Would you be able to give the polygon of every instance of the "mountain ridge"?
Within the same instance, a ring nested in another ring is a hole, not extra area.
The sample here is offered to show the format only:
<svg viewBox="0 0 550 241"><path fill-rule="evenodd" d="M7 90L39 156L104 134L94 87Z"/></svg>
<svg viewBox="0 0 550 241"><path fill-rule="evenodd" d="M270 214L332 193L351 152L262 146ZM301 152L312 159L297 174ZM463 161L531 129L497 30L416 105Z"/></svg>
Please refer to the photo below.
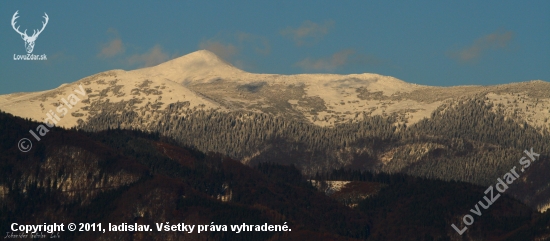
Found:
<svg viewBox="0 0 550 241"><path fill-rule="evenodd" d="M93 75L50 91L0 96L0 109L9 113L41 122L63 104L62 100L82 86L87 94L58 122L58 126L94 131L113 129L137 129L167 136L205 152L218 152L251 165L271 161L286 164L295 164L308 174L343 167L392 172L402 172L424 177L466 181L480 185L490 185L493 177L509 170L514 152L532 146L544 153L548 149L540 144L549 138L550 122L550 82L534 81L493 86L471 86L437 87L413 85L391 77L372 74L348 75L275 75L238 72L235 78L229 73L221 77L215 73L198 77L182 76L180 70L187 63L203 62L237 71L208 52L201 52L159 66L132 71L114 70ZM547 209L550 190L543 185L545 175L536 171L530 179L538 182L524 184L538 193L536 198L525 197L525 202L536 208ZM545 170L549 167L543 161L537 170ZM487 160L478 158L491 153ZM171 71L160 71L164 69L176 69ZM193 71L204 71L199 67Z"/></svg>
<svg viewBox="0 0 550 241"><path fill-rule="evenodd" d="M344 75L330 74L307 74L289 75L249 73L232 66L208 50L200 50L154 66L130 71L120 70L110 70L86 77L75 82L61 85L57 88L46 91L0 95L0 109L21 117L42 121L50 110L62 104L61 99L71 94L73 89L82 84L86 90L87 96L58 125L69 128L76 126L80 122L84 122L106 109L132 109L146 115L152 111L165 109L171 104L183 102L191 109L216 109L226 111L247 111L271 114L299 120L321 126L331 126L349 121L361 121L366 116L382 116L397 115L402 124L414 124L424 118L430 118L431 113L447 101L454 101L460 98L477 95L483 95L505 106L506 114L520 122L525 121L535 126L550 129L550 123L545 122L546 114L538 110L550 105L550 83L539 80L491 86L464 86L442 87L420 85L406 82L393 77L369 73ZM535 113L529 106L536 106L539 113Z"/></svg>

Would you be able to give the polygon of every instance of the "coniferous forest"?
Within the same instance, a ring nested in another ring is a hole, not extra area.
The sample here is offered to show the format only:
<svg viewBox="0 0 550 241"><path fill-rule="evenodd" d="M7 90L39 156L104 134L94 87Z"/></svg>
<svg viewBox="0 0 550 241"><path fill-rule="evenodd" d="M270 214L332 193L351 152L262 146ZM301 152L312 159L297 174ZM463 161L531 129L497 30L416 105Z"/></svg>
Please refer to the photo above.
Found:
<svg viewBox="0 0 550 241"><path fill-rule="evenodd" d="M111 128L97 132L54 128L27 153L21 153L13 141L39 124L1 112L0 167L0 191L0 227L9 227L14 221L22 224L66 222L150 224L155 232L62 232L62 240L149 240L345 240L541 240L549 235L550 216L547 212L541 213L506 193L486 210L463 235L458 235L450 225L459 225L463 216L483 197L486 187L465 182L421 177L419 170L416 174L355 169L344 166L327 171L319 170L312 174L304 173L299 164L281 162L285 157L271 161L257 161L246 165L225 154L201 151L198 146L182 144L182 139L176 139L161 134ZM212 231L199 233L157 232L153 225L163 222L209 225L213 222L219 225L262 224L287 225L292 231L264 232L234 232ZM398 133L376 138L363 133L362 142L381 148L389 148L400 142ZM313 183L348 181L347 187L335 192L319 188ZM473 137L462 144L465 151L475 142L496 145L519 145L524 143L499 143ZM453 147L460 144L460 140L451 141L435 136L430 139L426 137L411 137ZM296 145L280 141L271 144L292 149ZM345 145L357 145L359 138L349 142L343 137ZM443 158L448 152L462 149L449 149L434 158ZM357 160L369 161L368 156L356 156ZM336 135L334 130L325 130L324 135ZM428 129L419 124L416 131ZM475 132L456 134L474 136ZM369 123L349 125L362 125L368 130ZM371 130L378 135L384 131ZM527 128L524 135L531 135ZM330 145L328 141L318 145Z"/></svg>
<svg viewBox="0 0 550 241"><path fill-rule="evenodd" d="M220 153L253 166L265 162L294 165L306 175L313 175L318 172L327 172L340 168L391 173L403 173L423 178L460 181L485 186L491 185L516 165L526 149L532 148L537 153L541 154L539 162L535 162L511 190L510 194L534 208L539 208L547 204L550 196L546 175L550 170L548 159L550 155L550 135L546 129L536 129L525 123L519 123L514 119L505 117L501 108L481 96L447 103L434 111L431 117L409 126L398 121L396 116L365 116L362 121L337 125L333 127L322 127L303 122L260 113L190 110L185 103L173 104L164 110L159 110L147 119L132 111L105 111L79 126L81 130L96 131L112 129L137 129L170 137L180 144L190 146L204 152Z"/></svg>

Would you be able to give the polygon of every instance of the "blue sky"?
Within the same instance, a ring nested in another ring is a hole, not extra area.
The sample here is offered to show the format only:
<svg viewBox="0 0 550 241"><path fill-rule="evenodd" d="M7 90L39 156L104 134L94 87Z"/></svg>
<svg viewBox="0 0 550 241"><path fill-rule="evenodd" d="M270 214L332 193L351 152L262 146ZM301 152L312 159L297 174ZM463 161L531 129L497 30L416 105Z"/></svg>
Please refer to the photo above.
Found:
<svg viewBox="0 0 550 241"><path fill-rule="evenodd" d="M464 85L490 85L541 79L550 82L550 1L281 1L89 1L85 2L63 1L3 1L0 8L0 94L51 89L96 73L113 69L130 70L152 65L202 49L208 49L235 66L249 72L285 74L312 73L375 73L392 76L412 83L441 86ZM27 30L27 35L42 27L44 13L48 14L49 22L37 39L33 54L47 54L47 61L14 61L14 55L26 54L24 41L11 25L12 16L18 10L19 17L16 21L21 31Z"/></svg>

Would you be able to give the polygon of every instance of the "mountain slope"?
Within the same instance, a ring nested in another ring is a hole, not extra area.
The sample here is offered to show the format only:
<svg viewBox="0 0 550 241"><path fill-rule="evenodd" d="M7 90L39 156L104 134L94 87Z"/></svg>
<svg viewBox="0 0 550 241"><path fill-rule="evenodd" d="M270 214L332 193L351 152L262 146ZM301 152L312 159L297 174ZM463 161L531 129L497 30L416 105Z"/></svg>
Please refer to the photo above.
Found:
<svg viewBox="0 0 550 241"><path fill-rule="evenodd" d="M64 99L73 94L80 98L64 116L59 115L58 126L73 127L90 131L99 131L111 129L137 129L174 138L180 144L192 146L203 152L217 152L251 165L266 162L294 164L307 175L343 167L364 170L406 173L417 176L447 180L459 180L481 185L490 185L517 163L517 156L530 147L541 153L543 160L550 156L548 131L550 127L550 82L535 81L493 86L430 87L407 83L392 77L370 74L341 75L325 74L281 75L247 73L228 64L210 52L202 50L180 57L156 66L130 71L116 70L100 73L49 91L13 94L0 96L0 109L16 115L40 121L48 117L49 109L56 114L57 108L66 106ZM540 161L536 170L528 170L529 179L523 178L515 196L531 206L543 210L550 207L550 189L545 181L544 170L550 170L548 161ZM87 94L78 95L81 85Z"/></svg>
<svg viewBox="0 0 550 241"><path fill-rule="evenodd" d="M427 180L396 174L339 171L325 177L336 179L358 181L383 186L377 193L361 201L355 210L317 191L295 167L266 164L253 168L218 154L205 154L194 149L178 145L172 140L156 135L135 131L113 130L90 133L55 128L43 141L36 143L31 151L21 154L12 141L37 124L0 112L0 187L0 231L7 233L11 223L99 223L152 225L153 232L60 232L60 240L179 240L183 237L195 240L428 240L526 240L548 237L549 213L540 214L505 195L480 217L462 237L450 227L482 197L484 188L466 183ZM246 224L286 224L292 229L288 232L208 232L194 233L172 232L157 232L155 223L171 223L169 224L205 225L213 223L217 225Z"/></svg>
<svg viewBox="0 0 550 241"><path fill-rule="evenodd" d="M292 183L276 183L259 171L218 154L205 154L193 149L174 145L172 140L139 132L125 131L110 131L95 133L78 132L73 130L55 129L48 134L48 140L36 143L28 153L21 153L11 140L38 123L26 121L0 112L0 174L0 231L8 232L11 223L92 223L102 223L104 228L107 224L137 223L150 225L154 232L60 232L62 240L111 240L146 239L179 240L183 234L197 240L270 240L291 240L307 234L320 240L359 240L368 237L369 230L367 217L319 193L302 178L297 170L298 178ZM287 222L293 232L207 232L190 234L179 232L157 232L155 223L208 225L214 221L217 225L264 224L281 225ZM325 220L338 220L340 225L336 226Z"/></svg>
<svg viewBox="0 0 550 241"><path fill-rule="evenodd" d="M527 124L520 125L511 119L507 119L499 112L493 112L493 105L485 103L484 97L462 102L456 106L450 105L442 106L431 117L411 126L396 124L396 117L383 118L379 116L367 117L362 122L341 124L334 127L324 127L260 113L229 113L214 111L185 112L182 107L174 105L167 110L157 112L155 120L148 124L143 124L147 121L131 111L124 111L120 113L105 113L78 128L90 131L99 131L108 129L140 127L173 138L182 144L189 145L206 152L211 151L223 153L251 165L267 162L295 165L308 175L343 167L353 169L402 173L429 178L464 181L484 186L493 185L495 181L516 165L524 150L532 147L536 153L541 153L540 161L535 162L523 175L510 193L534 208L545 210L550 203L550 190L544 170L550 170L550 149L546 143L550 143L550 136L547 131L543 133Z"/></svg>
<svg viewBox="0 0 550 241"><path fill-rule="evenodd" d="M426 117L430 117L430 113L446 101L455 101L460 98L470 98L474 96L485 96L503 105L507 116L521 122L525 121L540 128L549 129L550 86L549 82L537 81L495 86L430 87L407 83L392 77L366 73L345 75L325 74L310 74L286 75L249 73L238 69L225 62L209 51L201 50L155 66L131 71L113 70L90 76L73 83L63 85L53 90L31 93L19 93L0 96L0 109L18 116L31 118L38 121L45 119L48 111L62 104L61 99L69 95L82 84L88 95L57 125L68 127L76 126L80 118L84 122L103 111L118 111L122 109L132 109L144 116L151 115L152 110L165 109L170 104L180 102L189 103L188 109L219 109L227 111L249 111L270 114L312 123L321 126L331 126L348 121L361 121L365 116L386 115L396 115L401 123L413 124Z"/></svg>

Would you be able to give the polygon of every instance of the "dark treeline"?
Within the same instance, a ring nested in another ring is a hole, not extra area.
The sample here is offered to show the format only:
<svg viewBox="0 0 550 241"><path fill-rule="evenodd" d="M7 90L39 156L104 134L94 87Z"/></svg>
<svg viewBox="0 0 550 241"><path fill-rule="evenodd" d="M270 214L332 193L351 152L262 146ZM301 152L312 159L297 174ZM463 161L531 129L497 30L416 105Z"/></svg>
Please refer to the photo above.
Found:
<svg viewBox="0 0 550 241"><path fill-rule="evenodd" d="M159 222L195 224L264 224L288 224L293 232L247 232L239 234L228 232L211 232L188 234L173 232L65 232L60 238L64 240L89 240L176 239L182 235L195 240L452 240L458 237L450 225L459 221L482 197L485 188L466 183L432 180L395 173L374 173L344 168L316 175L321 180L353 180L368 183L381 183L384 187L375 194L363 200L354 208L344 205L312 187L307 181L313 177L303 176L298 166L262 163L252 168L221 154L204 153L196 149L183 146L161 135L128 130L109 130L93 133L59 129L53 130L28 153L21 153L14 142L38 124L0 113L0 143L0 184L3 194L0 200L0 227L4 233L11 222L35 224L44 222L123 223L153 224ZM495 239L507 240L534 239L549 234L548 213L541 214L504 195L478 218L462 239L468 240Z"/></svg>
<svg viewBox="0 0 550 241"><path fill-rule="evenodd" d="M0 231L8 233L11 223L39 224L44 223L97 223L108 224L134 223L151 225L153 232L61 232L61 240L130 240L134 239L161 240L172 240L182 236L195 240L298 240L305 236L320 240L365 240L370 232L367 216L351 209L326 196L307 184L296 168L279 167L280 172L268 171L269 176L258 170L244 165L221 154L203 153L195 149L174 145L175 142L158 135L126 130L109 130L95 133L58 129L51 130L41 141L33 143L33 149L26 153L19 152L14 141L29 133L28 129L39 125L0 112L0 132L7 134L0 137ZM155 223L167 223L174 224L180 223L208 225L212 222L218 225L263 224L282 225L286 222L293 232L245 232L238 234L234 232L209 232L186 234L179 232L157 232ZM286 177L287 173L293 173L293 179Z"/></svg>
<svg viewBox="0 0 550 241"><path fill-rule="evenodd" d="M522 150L529 147L546 152L550 149L547 144L550 139L550 134L546 128L538 130L530 126L524 121L520 123L516 122L513 118L506 118L502 109L497 106L495 107L492 103L486 104L484 98L480 97L475 99L460 101L452 105L448 104L440 107L433 113L430 119L424 119L417 124L412 126L409 131L413 133L418 132L429 135L444 136L448 138L459 138L497 145L502 147L513 148Z"/></svg>
<svg viewBox="0 0 550 241"><path fill-rule="evenodd" d="M204 152L215 152L224 154L250 165L266 162L295 165L306 175L312 175L344 167L360 170L369 170L374 172L401 173L433 179L464 181L485 186L491 185L515 166L523 155L523 150L532 148L537 153L541 154L540 160L530 168L511 190L511 194L533 207L541 207L548 204L550 189L546 183L546 172L550 171L548 159L550 155L550 136L547 130L538 130L523 122L519 123L512 118L505 118L502 109L489 103L484 96L447 103L437 109L429 119L425 119L413 125L398 124L396 115L365 117L363 121L340 124L334 127L320 127L311 124L260 113L208 111L187 109L187 103L174 103L164 110L156 110L150 117L144 117L131 110L116 112L105 111L79 126L82 130L95 131L120 128L129 129L140 129L172 138L182 145L190 146Z"/></svg>
<svg viewBox="0 0 550 241"><path fill-rule="evenodd" d="M324 173L318 173L311 177L299 178L299 173L294 166L283 166L271 163L264 163L255 167L273 179L281 182L294 183L304 183L304 178L319 181L352 181L352 183L374 183L383 184L380 190L359 202L355 210L367 214L372 226L370 240L456 240L458 235L450 224L460 225L463 215L468 214L473 207L483 198L486 187L478 186L463 182L434 180L397 173L374 173L367 171L352 170L343 168ZM541 214L503 193L500 198L487 209L481 208L482 213L481 217L475 217L475 222L460 238L464 240L535 240L543 233L549 232L550 212Z"/></svg>
<svg viewBox="0 0 550 241"><path fill-rule="evenodd" d="M425 119L413 125L398 124L396 115L366 117L360 122L340 124L334 127L321 127L311 124L260 113L209 111L188 109L187 103L174 103L164 110L156 110L151 116L145 117L131 110L112 112L106 110L81 124L78 128L90 131L95 131L119 128L128 129L135 128L173 138L180 144L194 147L203 152L218 152L252 165L264 162L271 162L285 164L295 164L304 174L309 175L343 167L348 167L361 170L381 171L391 173L399 172L422 177L465 181L482 185L489 185L515 165L525 149L533 148L535 152L550 156L550 136L548 131L540 131L523 122L519 123L510 118L505 118L501 110L486 101L484 96L443 105L433 113L431 119Z"/></svg>

